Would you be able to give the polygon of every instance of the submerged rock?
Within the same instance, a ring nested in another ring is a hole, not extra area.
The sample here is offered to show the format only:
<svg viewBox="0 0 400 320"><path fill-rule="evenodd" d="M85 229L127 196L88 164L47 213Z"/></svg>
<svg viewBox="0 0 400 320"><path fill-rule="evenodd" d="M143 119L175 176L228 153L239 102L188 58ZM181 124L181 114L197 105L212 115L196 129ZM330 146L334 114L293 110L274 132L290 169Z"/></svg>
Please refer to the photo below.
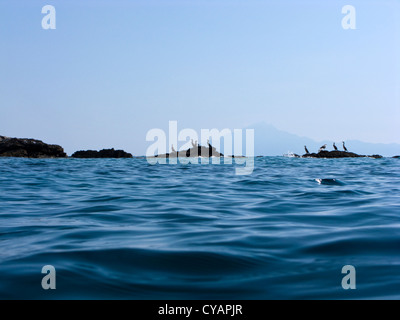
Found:
<svg viewBox="0 0 400 320"><path fill-rule="evenodd" d="M74 153L71 157L74 158L133 158L132 154L126 152L122 150L114 150L114 148L110 149L105 149L98 151L90 150L82 151L78 151Z"/></svg>
<svg viewBox="0 0 400 320"><path fill-rule="evenodd" d="M339 180L331 178L323 179L319 178L314 180L316 181L320 184L327 185L344 185L344 183Z"/></svg>
<svg viewBox="0 0 400 320"><path fill-rule="evenodd" d="M359 155L355 153L344 151L324 151L324 150L317 153L313 153L305 154L301 157L306 158L349 158L364 157L368 157L377 159L378 158L382 158L382 156L380 155L369 155L371 156L363 155Z"/></svg>
<svg viewBox="0 0 400 320"><path fill-rule="evenodd" d="M400 158L400 156L393 156L393 158Z"/></svg>
<svg viewBox="0 0 400 320"><path fill-rule="evenodd" d="M37 158L63 158L67 157L67 156L62 147L58 145L50 145L43 142L39 140L31 139L10 138L4 136L0 136L0 157L14 157Z"/></svg>

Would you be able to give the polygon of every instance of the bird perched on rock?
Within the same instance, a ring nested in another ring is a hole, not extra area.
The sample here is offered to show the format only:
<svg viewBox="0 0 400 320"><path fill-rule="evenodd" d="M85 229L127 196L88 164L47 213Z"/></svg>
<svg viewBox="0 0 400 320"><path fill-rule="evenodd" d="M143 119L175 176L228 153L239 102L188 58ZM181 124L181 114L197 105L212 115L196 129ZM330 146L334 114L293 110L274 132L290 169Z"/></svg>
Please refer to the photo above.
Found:
<svg viewBox="0 0 400 320"><path fill-rule="evenodd" d="M304 146L304 147L306 154L309 154L309 152L306 146Z"/></svg>
<svg viewBox="0 0 400 320"><path fill-rule="evenodd" d="M324 150L325 150L327 145L325 143L324 145L320 147L319 152L323 151Z"/></svg>
<svg viewBox="0 0 400 320"><path fill-rule="evenodd" d="M336 145L335 146L335 142L334 141L333 146L335 151L338 151L338 149Z"/></svg>
<svg viewBox="0 0 400 320"><path fill-rule="evenodd" d="M346 151L348 151L345 145L345 143L343 140L342 144L343 142L343 147L344 151L348 152Z"/></svg>

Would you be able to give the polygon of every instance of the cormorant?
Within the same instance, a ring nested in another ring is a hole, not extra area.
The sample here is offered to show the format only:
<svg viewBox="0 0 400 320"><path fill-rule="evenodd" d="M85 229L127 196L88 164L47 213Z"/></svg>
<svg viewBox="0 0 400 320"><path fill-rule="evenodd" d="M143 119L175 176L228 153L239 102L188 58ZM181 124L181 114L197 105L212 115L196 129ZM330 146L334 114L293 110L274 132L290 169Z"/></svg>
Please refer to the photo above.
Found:
<svg viewBox="0 0 400 320"><path fill-rule="evenodd" d="M194 143L192 138L191 141L192 147L196 148L197 146L198 148L198 144L197 141L195 142Z"/></svg>
<svg viewBox="0 0 400 320"><path fill-rule="evenodd" d="M348 151L346 147L345 148L345 143L343 140L342 144L343 142L343 147L344 151L348 152L346 151Z"/></svg>
<svg viewBox="0 0 400 320"><path fill-rule="evenodd" d="M333 146L335 151L338 151L338 149L335 144L335 143L334 141Z"/></svg>
<svg viewBox="0 0 400 320"><path fill-rule="evenodd" d="M319 152L323 151L323 149L324 151L327 145L325 143L324 145L320 147Z"/></svg>
<svg viewBox="0 0 400 320"><path fill-rule="evenodd" d="M309 154L309 152L306 146L304 146L306 154Z"/></svg>
<svg viewBox="0 0 400 320"><path fill-rule="evenodd" d="M176 150L175 150L173 145L171 146L172 152L176 152Z"/></svg>

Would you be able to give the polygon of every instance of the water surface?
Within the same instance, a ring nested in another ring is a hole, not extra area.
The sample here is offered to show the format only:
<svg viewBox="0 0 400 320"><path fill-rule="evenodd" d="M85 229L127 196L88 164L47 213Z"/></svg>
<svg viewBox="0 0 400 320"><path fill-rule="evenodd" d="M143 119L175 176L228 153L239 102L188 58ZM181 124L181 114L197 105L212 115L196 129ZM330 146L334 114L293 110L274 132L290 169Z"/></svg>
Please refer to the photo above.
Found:
<svg viewBox="0 0 400 320"><path fill-rule="evenodd" d="M26 159L0 158L0 298L47 299L294 299L400 299L400 159L378 159L361 158L347 159L305 159L278 157L255 158L254 174L243 176L235 175L234 165L150 165L143 159ZM57 289L44 291L41 286L41 268L52 264L57 270ZM344 290L341 285L343 266L349 264L356 268L356 290Z"/></svg>

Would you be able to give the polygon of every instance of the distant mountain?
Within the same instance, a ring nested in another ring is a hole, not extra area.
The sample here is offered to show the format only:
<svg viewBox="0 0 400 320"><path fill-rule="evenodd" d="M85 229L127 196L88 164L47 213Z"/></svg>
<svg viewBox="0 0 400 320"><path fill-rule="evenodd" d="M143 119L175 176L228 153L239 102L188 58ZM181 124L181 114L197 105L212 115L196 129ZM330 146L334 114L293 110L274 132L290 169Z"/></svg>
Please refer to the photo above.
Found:
<svg viewBox="0 0 400 320"><path fill-rule="evenodd" d="M271 125L264 123L260 123L247 127L255 130L255 155L264 155L268 156L282 155L288 152L292 152L301 155L305 153L304 148L305 144L310 152L317 152L320 146L327 144L327 150L333 150L332 145L333 141L318 141L305 137L300 136L280 130ZM356 140L346 140L346 146L349 151L366 155L379 154L383 156L394 156L400 154L400 144L369 143ZM341 151L342 147L341 141L336 141L336 144Z"/></svg>

